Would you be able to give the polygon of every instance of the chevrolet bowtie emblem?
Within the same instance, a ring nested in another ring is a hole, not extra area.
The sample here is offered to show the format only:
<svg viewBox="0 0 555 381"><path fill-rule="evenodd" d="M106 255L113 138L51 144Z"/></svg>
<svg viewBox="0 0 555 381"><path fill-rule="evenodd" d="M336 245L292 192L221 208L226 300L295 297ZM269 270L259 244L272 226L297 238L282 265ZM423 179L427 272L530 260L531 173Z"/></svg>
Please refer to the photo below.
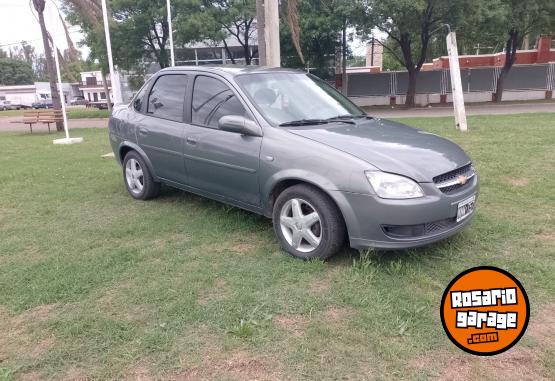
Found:
<svg viewBox="0 0 555 381"><path fill-rule="evenodd" d="M467 176L462 175L458 177L458 180L461 185L465 185L466 184L468 180Z"/></svg>

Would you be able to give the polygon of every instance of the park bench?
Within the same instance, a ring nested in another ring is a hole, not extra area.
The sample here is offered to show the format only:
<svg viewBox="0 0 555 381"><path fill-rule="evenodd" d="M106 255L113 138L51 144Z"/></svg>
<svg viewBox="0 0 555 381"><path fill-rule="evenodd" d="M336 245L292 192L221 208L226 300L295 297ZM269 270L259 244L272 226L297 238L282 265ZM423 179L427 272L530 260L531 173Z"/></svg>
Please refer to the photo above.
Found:
<svg viewBox="0 0 555 381"><path fill-rule="evenodd" d="M31 134L33 131L32 126L38 123L47 124L49 133L51 133L50 124L59 122L63 120L62 110L46 109L44 110L37 110L25 111L22 118L24 119L12 122L13 123L17 123L28 124L30 129Z"/></svg>

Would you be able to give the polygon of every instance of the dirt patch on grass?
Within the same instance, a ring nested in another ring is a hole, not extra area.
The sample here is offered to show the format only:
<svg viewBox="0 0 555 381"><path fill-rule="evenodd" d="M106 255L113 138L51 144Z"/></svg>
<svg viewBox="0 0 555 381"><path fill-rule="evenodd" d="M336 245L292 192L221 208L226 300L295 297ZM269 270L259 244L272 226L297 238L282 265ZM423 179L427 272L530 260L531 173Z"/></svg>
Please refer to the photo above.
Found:
<svg viewBox="0 0 555 381"><path fill-rule="evenodd" d="M309 283L309 291L311 294L318 295L322 294L328 291L330 286L330 280L326 278L322 279L323 278L317 278Z"/></svg>
<svg viewBox="0 0 555 381"><path fill-rule="evenodd" d="M297 314L281 314L274 316L272 320L275 325L287 331L296 337L301 337L306 329L311 320L309 316L305 315Z"/></svg>
<svg viewBox="0 0 555 381"><path fill-rule="evenodd" d="M529 335L539 342L543 344L544 347L552 351L555 350L555 302L550 302L542 310L535 315L532 314L530 318L530 322L525 335Z"/></svg>
<svg viewBox="0 0 555 381"><path fill-rule="evenodd" d="M244 351L235 351L224 356L223 354L214 354L206 355L202 361L202 365L185 369L178 373L167 378L176 381L197 380L228 379L237 380L277 380L281 378L273 372L274 369L271 362L268 358L256 357Z"/></svg>
<svg viewBox="0 0 555 381"><path fill-rule="evenodd" d="M355 310L350 307L334 307L332 306L325 310L322 315L322 320L330 323L339 324L343 323L353 316L355 314Z"/></svg>
<svg viewBox="0 0 555 381"><path fill-rule="evenodd" d="M125 380L130 381L151 381L155 380L155 378L151 376L151 373L149 368L143 364L139 364L131 368L127 373Z"/></svg>
<svg viewBox="0 0 555 381"><path fill-rule="evenodd" d="M452 354L442 351L435 352L409 362L409 368L417 370L431 370L435 373L432 378L440 380L450 380L495 379L513 381L528 380L533 381L550 380L543 367L544 357L552 353L555 346L555 303L550 303L535 316L531 316L530 323L525 335L541 343L541 345L536 345L532 348L524 346L521 342L505 353L492 357L479 357L468 355L464 353Z"/></svg>
<svg viewBox="0 0 555 381"><path fill-rule="evenodd" d="M216 277L214 281L211 289L207 290L200 295L198 299L198 303L202 305L206 305L210 303L215 301L219 301L228 298L230 293L226 280L220 277Z"/></svg>
<svg viewBox="0 0 555 381"><path fill-rule="evenodd" d="M31 358L35 359L43 356L55 343L55 337L37 338L30 333L31 328L38 323L48 320L52 315L58 306L55 304L37 306L18 315L10 316L6 308L0 308L0 363L14 359L19 360L22 358Z"/></svg>
<svg viewBox="0 0 555 381"><path fill-rule="evenodd" d="M231 247L232 251L240 253L246 253L250 252L255 249L256 246L254 244L248 243L238 243Z"/></svg>
<svg viewBox="0 0 555 381"><path fill-rule="evenodd" d="M541 359L533 352L529 349L524 347L519 347L494 357L475 357L461 352L460 354L454 355L443 352L436 352L427 354L424 358L409 362L409 367L418 370L429 370L433 368L435 374L431 375L430 379L444 380L463 381L477 379L492 379L516 381L527 380L543 381L548 379L543 373L541 363Z"/></svg>
<svg viewBox="0 0 555 381"><path fill-rule="evenodd" d="M555 232L543 232L538 234L537 233L536 237L538 240L546 242L555 242Z"/></svg>
<svg viewBox="0 0 555 381"><path fill-rule="evenodd" d="M529 185L529 179L525 178L509 178L508 180L509 184L518 187L523 187Z"/></svg>

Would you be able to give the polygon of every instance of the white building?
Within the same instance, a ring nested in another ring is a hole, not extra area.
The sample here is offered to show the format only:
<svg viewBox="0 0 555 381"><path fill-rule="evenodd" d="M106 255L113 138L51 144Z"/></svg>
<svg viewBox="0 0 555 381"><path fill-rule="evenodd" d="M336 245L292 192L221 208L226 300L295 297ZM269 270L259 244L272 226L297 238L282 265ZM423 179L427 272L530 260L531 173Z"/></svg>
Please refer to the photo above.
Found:
<svg viewBox="0 0 555 381"><path fill-rule="evenodd" d="M37 101L43 99L51 99L50 83L46 82L36 82L31 85L0 86L0 100L4 100L9 101L13 104L18 104L28 106ZM74 91L69 83L63 83L62 86L66 103L75 95Z"/></svg>
<svg viewBox="0 0 555 381"><path fill-rule="evenodd" d="M92 71L88 72L81 72L81 81L78 86L79 91L82 92L85 99L92 103L106 103L107 98L101 73L100 71ZM110 96L113 102L112 86L109 73L106 76L107 85Z"/></svg>

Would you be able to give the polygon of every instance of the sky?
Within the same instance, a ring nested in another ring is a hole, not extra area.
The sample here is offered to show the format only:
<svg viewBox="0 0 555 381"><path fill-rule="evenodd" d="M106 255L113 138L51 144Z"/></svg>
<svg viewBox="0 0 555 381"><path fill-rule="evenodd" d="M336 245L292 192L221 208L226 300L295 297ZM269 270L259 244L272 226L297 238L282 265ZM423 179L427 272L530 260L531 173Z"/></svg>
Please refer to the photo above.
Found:
<svg viewBox="0 0 555 381"><path fill-rule="evenodd" d="M23 40L34 46L37 52L44 52L41 34L39 25L31 10L32 6L29 0L0 0L0 47L4 50L17 45ZM73 41L76 46L82 37L78 27L71 26L69 30ZM64 41L63 33L56 34L56 40ZM85 57L89 51L85 48L81 50ZM59 5L59 0L54 1Z"/></svg>

